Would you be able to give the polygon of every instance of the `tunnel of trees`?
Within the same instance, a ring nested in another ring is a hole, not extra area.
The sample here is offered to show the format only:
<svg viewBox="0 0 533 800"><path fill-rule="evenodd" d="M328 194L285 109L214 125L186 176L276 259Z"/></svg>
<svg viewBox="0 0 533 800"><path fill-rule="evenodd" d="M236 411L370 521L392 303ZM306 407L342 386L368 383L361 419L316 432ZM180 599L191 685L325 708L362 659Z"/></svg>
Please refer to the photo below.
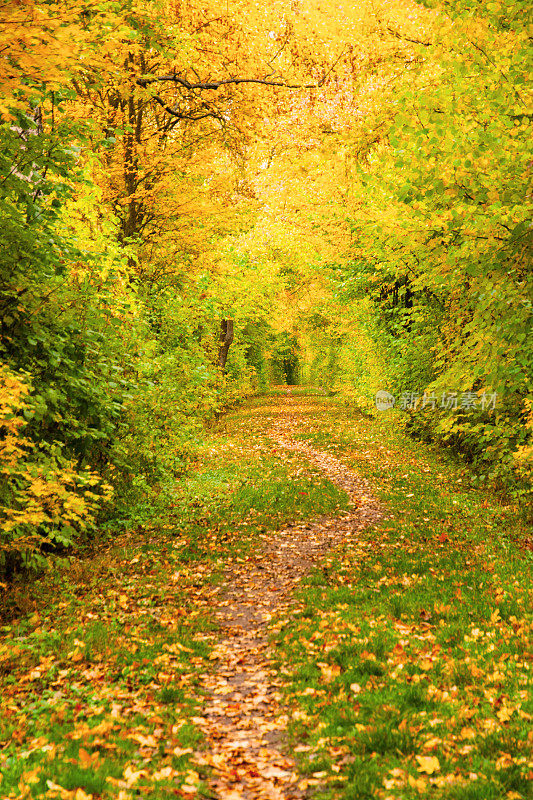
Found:
<svg viewBox="0 0 533 800"><path fill-rule="evenodd" d="M252 4L245 16L239 3L125 0L88 6L75 0L54 4L9 0L0 9L1 68L0 73L0 441L2 529L0 555L5 570L14 559L38 565L47 548L67 548L90 534L97 522L134 503L136 495L188 471L204 425L234 403L275 383L313 384L374 415L374 394L381 388L394 393L414 435L455 447L488 479L525 503L530 496L533 459L531 204L531 39L527 32L531 2L487 3L475 0L345 2Z"/></svg>

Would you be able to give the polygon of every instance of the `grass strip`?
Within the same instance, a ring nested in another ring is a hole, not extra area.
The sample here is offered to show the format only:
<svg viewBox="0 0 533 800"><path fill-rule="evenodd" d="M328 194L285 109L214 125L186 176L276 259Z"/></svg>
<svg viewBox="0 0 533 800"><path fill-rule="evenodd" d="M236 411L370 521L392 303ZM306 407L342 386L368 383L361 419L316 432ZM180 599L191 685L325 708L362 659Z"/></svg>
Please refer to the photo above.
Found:
<svg viewBox="0 0 533 800"><path fill-rule="evenodd" d="M290 731L304 781L317 798L404 800L426 796L464 800L524 800L529 797L533 778L531 716L531 553L525 546L529 532L518 508L471 487L468 469L460 462L410 440L403 433L397 417L392 422L363 419L325 399L307 398L299 437L338 456L370 480L391 517L362 532L359 541L330 555L304 583L289 614L273 623L291 716Z"/></svg>

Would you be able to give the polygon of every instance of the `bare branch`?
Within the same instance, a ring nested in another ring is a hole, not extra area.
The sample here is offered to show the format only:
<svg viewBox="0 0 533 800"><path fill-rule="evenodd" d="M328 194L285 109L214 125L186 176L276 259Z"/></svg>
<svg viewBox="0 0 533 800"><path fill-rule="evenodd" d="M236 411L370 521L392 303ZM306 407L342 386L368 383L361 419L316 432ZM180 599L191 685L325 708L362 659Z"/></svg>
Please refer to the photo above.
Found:
<svg viewBox="0 0 533 800"><path fill-rule="evenodd" d="M322 81L317 84L289 84L283 81L278 81L256 78L234 78L224 79L217 81L211 81L192 83L176 74L170 74L161 76L147 77L137 79L137 84L145 88L151 84L165 82L172 82L180 85L190 91L195 90L217 90L223 86L229 85L248 84L257 84L269 86L275 86L292 89L318 88L322 85Z"/></svg>
<svg viewBox="0 0 533 800"><path fill-rule="evenodd" d="M390 34L403 41L406 41L415 44L421 45L425 47L430 47L433 43L430 41L425 41L409 37L398 31L393 29L389 26L387 30Z"/></svg>
<svg viewBox="0 0 533 800"><path fill-rule="evenodd" d="M204 113L190 113L182 112L169 106L158 94L152 96L153 98L169 115L181 120L198 121L210 117L218 118L218 116L215 112L211 111ZM137 81L138 84L141 81Z"/></svg>

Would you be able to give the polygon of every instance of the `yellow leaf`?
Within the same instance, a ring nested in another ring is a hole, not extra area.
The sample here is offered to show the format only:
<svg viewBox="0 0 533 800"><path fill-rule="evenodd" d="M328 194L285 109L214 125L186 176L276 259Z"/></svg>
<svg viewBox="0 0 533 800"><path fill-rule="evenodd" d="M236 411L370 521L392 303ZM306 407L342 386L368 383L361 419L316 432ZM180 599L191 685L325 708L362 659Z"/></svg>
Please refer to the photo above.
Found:
<svg viewBox="0 0 533 800"><path fill-rule="evenodd" d="M194 753L192 748L185 748L175 747L172 752L177 758L190 753Z"/></svg>
<svg viewBox="0 0 533 800"><path fill-rule="evenodd" d="M506 769L510 768L515 763L511 755L507 753L503 753L497 760L495 765L497 770Z"/></svg>
<svg viewBox="0 0 533 800"><path fill-rule="evenodd" d="M419 764L418 771L430 775L440 770L440 763L437 757L433 756L415 756Z"/></svg>
<svg viewBox="0 0 533 800"><path fill-rule="evenodd" d="M157 781L169 778L177 774L175 770L172 767L168 766L162 768L162 769L153 773L153 779Z"/></svg>
<svg viewBox="0 0 533 800"><path fill-rule="evenodd" d="M140 770L136 771L129 765L124 769L123 776L128 787L130 787L138 781L142 777L148 777L149 773L145 770Z"/></svg>
<svg viewBox="0 0 533 800"><path fill-rule="evenodd" d="M442 743L442 739L441 739L437 737L432 737L425 741L423 745L423 749L426 751L431 750L438 746L438 745Z"/></svg>
<svg viewBox="0 0 533 800"><path fill-rule="evenodd" d="M137 741L141 746L154 748L158 746L157 741L153 735L148 735L148 736L138 733L133 733L128 735L128 738Z"/></svg>
<svg viewBox="0 0 533 800"><path fill-rule="evenodd" d="M478 667L474 664L470 665L470 672L472 676L472 677L477 678L484 676L484 671Z"/></svg>
<svg viewBox="0 0 533 800"><path fill-rule="evenodd" d="M85 793L83 789L79 788L75 792L74 796L74 800L92 800L93 796L94 795Z"/></svg>
<svg viewBox="0 0 533 800"><path fill-rule="evenodd" d="M419 792L423 792L427 789L427 784L423 778L416 778L410 774L408 777L408 782L411 787L416 788Z"/></svg>
<svg viewBox="0 0 533 800"><path fill-rule="evenodd" d="M35 783L39 781L39 775L40 769L38 768L33 770L23 772L22 777L23 781L28 784Z"/></svg>
<svg viewBox="0 0 533 800"><path fill-rule="evenodd" d="M181 787L181 791L190 794L198 792L198 785L200 781L199 774L193 770L189 770L186 775L185 783Z"/></svg>
<svg viewBox="0 0 533 800"><path fill-rule="evenodd" d="M507 722L511 719L514 709L510 709L504 706L498 711L496 715L501 723Z"/></svg>
<svg viewBox="0 0 533 800"><path fill-rule="evenodd" d="M105 734L112 730L114 723L109 720L103 720L97 725L91 729L93 735L98 735Z"/></svg>
<svg viewBox="0 0 533 800"><path fill-rule="evenodd" d="M400 768L394 768L390 770L390 774L395 778L405 780L407 776L407 775L406 771Z"/></svg>
<svg viewBox="0 0 533 800"><path fill-rule="evenodd" d="M46 784L48 788L47 796L51 797L55 797L59 796L62 800L72 800L74 797L74 792L66 789L60 785L55 783L51 780L47 780Z"/></svg>
<svg viewBox="0 0 533 800"><path fill-rule="evenodd" d="M320 663L317 665L321 668L322 677L325 683L328 683L334 680L340 674L341 670L340 666L335 664L333 665L323 664L325 663Z"/></svg>

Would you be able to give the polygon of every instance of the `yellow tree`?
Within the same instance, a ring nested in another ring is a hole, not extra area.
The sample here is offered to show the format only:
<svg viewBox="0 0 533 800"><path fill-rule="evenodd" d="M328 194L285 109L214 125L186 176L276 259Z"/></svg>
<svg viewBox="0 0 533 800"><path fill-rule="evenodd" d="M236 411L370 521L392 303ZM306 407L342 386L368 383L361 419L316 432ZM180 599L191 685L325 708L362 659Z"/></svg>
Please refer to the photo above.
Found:
<svg viewBox="0 0 533 800"><path fill-rule="evenodd" d="M2 56L2 65L0 71L0 116L6 120L13 119L16 110L26 113L29 107L40 105L45 84L49 92L62 88L78 61L81 30L79 17L80 9L73 4L40 3L35 0L3 0L0 4L0 52Z"/></svg>

